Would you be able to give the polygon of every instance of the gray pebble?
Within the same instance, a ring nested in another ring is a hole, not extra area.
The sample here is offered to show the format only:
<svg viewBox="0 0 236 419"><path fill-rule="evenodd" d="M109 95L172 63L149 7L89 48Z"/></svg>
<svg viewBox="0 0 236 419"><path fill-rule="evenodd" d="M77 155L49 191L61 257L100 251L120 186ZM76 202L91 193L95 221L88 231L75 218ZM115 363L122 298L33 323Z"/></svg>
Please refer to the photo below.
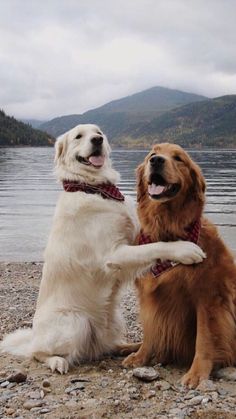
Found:
<svg viewBox="0 0 236 419"><path fill-rule="evenodd" d="M212 380L202 380L199 385L198 384L197 390L201 392L207 392L216 391L216 386L213 382Z"/></svg>
<svg viewBox="0 0 236 419"><path fill-rule="evenodd" d="M158 378L159 376L159 372L152 367L143 367L139 368L135 368L133 371L133 376L143 381L152 381Z"/></svg>
<svg viewBox="0 0 236 419"><path fill-rule="evenodd" d="M222 388L221 388L217 390L220 396L224 396L228 394L228 391Z"/></svg>
<svg viewBox="0 0 236 419"><path fill-rule="evenodd" d="M168 382L164 380L161 380L157 382L155 386L156 387L160 390L162 391L166 391L170 389L171 388L171 384Z"/></svg>
<svg viewBox="0 0 236 419"><path fill-rule="evenodd" d="M68 387L65 389L65 393L69 394L70 393L75 392L79 390L83 390L85 388L85 384L83 383L78 383L74 386Z"/></svg>
<svg viewBox="0 0 236 419"><path fill-rule="evenodd" d="M8 381L3 381L0 385L1 388L5 388L11 383Z"/></svg>
<svg viewBox="0 0 236 419"><path fill-rule="evenodd" d="M215 372L215 376L218 378L222 378L226 380L232 381L236 381L236 368L231 367L227 367L219 370Z"/></svg>
<svg viewBox="0 0 236 419"><path fill-rule="evenodd" d="M31 410L32 408L41 407L43 404L44 403L40 400L27 400L23 405L24 408L28 410Z"/></svg>
<svg viewBox="0 0 236 419"><path fill-rule="evenodd" d="M27 394L27 396L31 399L40 399L41 397L41 396L39 391L33 391Z"/></svg>
<svg viewBox="0 0 236 419"><path fill-rule="evenodd" d="M200 396L196 396L191 399L187 400L187 404L188 406L192 406L199 405L202 401L204 397L205 396L198 395Z"/></svg>

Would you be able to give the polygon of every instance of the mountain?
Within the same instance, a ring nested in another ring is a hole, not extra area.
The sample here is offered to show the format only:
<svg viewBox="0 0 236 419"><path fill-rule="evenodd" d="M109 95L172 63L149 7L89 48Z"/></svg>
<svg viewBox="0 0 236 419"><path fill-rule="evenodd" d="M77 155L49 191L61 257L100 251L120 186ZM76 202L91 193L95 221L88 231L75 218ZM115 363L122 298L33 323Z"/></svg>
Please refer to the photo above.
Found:
<svg viewBox="0 0 236 419"><path fill-rule="evenodd" d="M21 119L21 120L23 123L31 125L32 127L37 129L38 127L39 129L39 126L45 123L46 123L46 121L34 119Z"/></svg>
<svg viewBox="0 0 236 419"><path fill-rule="evenodd" d="M0 110L0 146L46 146L53 145L54 141L53 137L42 131L34 129L29 125L22 122L18 121L14 118L6 115L3 110Z"/></svg>
<svg viewBox="0 0 236 419"><path fill-rule="evenodd" d="M116 100L110 102L98 108L86 112L80 115L69 115L56 118L40 125L40 129L46 131L54 136L58 136L78 124L83 123L94 123L99 125L107 134L113 142L124 136L128 132L136 127L143 122L148 122L156 116L171 109L190 103L207 99L203 96L157 86L141 92Z"/></svg>
<svg viewBox="0 0 236 419"><path fill-rule="evenodd" d="M177 143L186 147L192 147L196 148L207 147L218 147L236 148L236 95L228 95L209 100L193 103L183 106L167 112L161 115L157 116L147 123L144 123L134 129L127 132L127 135L120 139L120 145L132 147L141 145L143 147L154 142L168 141Z"/></svg>

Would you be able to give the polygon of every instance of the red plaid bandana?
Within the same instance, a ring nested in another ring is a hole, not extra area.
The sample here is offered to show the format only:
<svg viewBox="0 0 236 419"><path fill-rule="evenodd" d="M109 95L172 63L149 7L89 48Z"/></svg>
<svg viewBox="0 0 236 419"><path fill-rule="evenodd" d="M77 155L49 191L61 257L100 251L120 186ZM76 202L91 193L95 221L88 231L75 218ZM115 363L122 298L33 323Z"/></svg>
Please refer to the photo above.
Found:
<svg viewBox="0 0 236 419"><path fill-rule="evenodd" d="M66 192L76 192L80 191L84 192L88 194L99 194L105 199L111 199L119 201L123 201L126 199L125 198L120 191L115 185L111 184L106 184L106 183L95 185L90 185L85 183L81 183L77 181L68 180L64 180L63 183L63 187Z"/></svg>
<svg viewBox="0 0 236 419"><path fill-rule="evenodd" d="M198 243L201 225L200 220L198 220L190 224L186 229L186 234L184 238L182 238L183 240L190 241L196 244ZM151 269L151 271L154 277L158 277L162 273L172 268L178 264L177 262L169 261L169 260L161 262L160 259ZM139 237L139 244L147 244L152 243L150 236L146 235L141 231Z"/></svg>

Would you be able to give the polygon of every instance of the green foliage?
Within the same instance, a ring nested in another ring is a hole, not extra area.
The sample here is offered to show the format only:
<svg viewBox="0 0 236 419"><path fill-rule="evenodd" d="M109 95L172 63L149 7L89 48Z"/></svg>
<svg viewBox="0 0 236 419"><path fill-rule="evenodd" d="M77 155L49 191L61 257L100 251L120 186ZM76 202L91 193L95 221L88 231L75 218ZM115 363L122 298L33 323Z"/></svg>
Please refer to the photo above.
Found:
<svg viewBox="0 0 236 419"><path fill-rule="evenodd" d="M42 131L34 129L29 125L19 121L12 117L7 116L3 110L0 110L0 146L46 146L53 145L54 141L53 137Z"/></svg>
<svg viewBox="0 0 236 419"><path fill-rule="evenodd" d="M129 136L134 139L141 138L145 138L145 141L156 142L168 141L177 143L183 146L198 148L207 147L221 147L236 148L236 95L229 95L209 100L189 104L165 113L154 118L148 123L144 124L135 131L129 132Z"/></svg>

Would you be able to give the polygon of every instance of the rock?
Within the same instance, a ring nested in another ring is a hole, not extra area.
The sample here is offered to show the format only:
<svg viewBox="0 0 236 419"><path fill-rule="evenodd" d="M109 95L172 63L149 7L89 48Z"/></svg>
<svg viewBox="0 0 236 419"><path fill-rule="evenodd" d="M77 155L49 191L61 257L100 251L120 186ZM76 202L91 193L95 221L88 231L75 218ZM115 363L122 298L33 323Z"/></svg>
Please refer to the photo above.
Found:
<svg viewBox="0 0 236 419"><path fill-rule="evenodd" d="M213 400L213 401L217 401L218 399L218 393L217 392L213 392L212 391L211 396Z"/></svg>
<svg viewBox="0 0 236 419"><path fill-rule="evenodd" d="M196 390L203 392L207 392L216 391L216 387L217 388L215 384L214 384L212 380L202 380L198 386Z"/></svg>
<svg viewBox="0 0 236 419"><path fill-rule="evenodd" d="M52 389L51 391L51 388L47 387L45 387L40 391L43 393L45 394L43 395L51 393Z"/></svg>
<svg viewBox="0 0 236 419"><path fill-rule="evenodd" d="M15 410L12 408L6 408L5 411L6 414L11 416L11 415L15 413Z"/></svg>
<svg viewBox="0 0 236 419"><path fill-rule="evenodd" d="M178 408L173 408L169 410L169 412L170 414L178 417L178 416L182 415L182 410Z"/></svg>
<svg viewBox="0 0 236 419"><path fill-rule="evenodd" d="M41 400L27 400L23 405L24 408L28 410L32 410L30 409L37 407L41 407L43 405L43 401Z"/></svg>
<svg viewBox="0 0 236 419"><path fill-rule="evenodd" d="M147 397L150 398L157 396L156 395L156 391L155 390L151 390L147 393Z"/></svg>
<svg viewBox="0 0 236 419"><path fill-rule="evenodd" d="M133 371L133 376L143 381L149 382L154 380L158 378L159 376L159 372L157 371L152 367L142 367L138 368L135 368Z"/></svg>
<svg viewBox="0 0 236 419"><path fill-rule="evenodd" d="M130 387L128 390L130 399L134 399L135 400L139 398L139 393L136 387Z"/></svg>
<svg viewBox="0 0 236 419"><path fill-rule="evenodd" d="M100 384L102 388L106 388L109 384L108 380L105 378L106 379L102 379Z"/></svg>
<svg viewBox="0 0 236 419"><path fill-rule="evenodd" d="M74 386L68 387L65 389L65 393L69 394L70 393L75 392L79 390L83 390L85 388L85 384L81 382L82 383L78 383Z"/></svg>
<svg viewBox="0 0 236 419"><path fill-rule="evenodd" d="M236 368L230 367L226 367L228 368L219 369L221 370L216 371L214 375L218 378L222 378L226 380L232 381L236 381Z"/></svg>
<svg viewBox="0 0 236 419"><path fill-rule="evenodd" d="M201 404L202 400L203 400L204 396L198 395L200 396L196 396L191 399L187 400L186 404L189 406L193 406Z"/></svg>
<svg viewBox="0 0 236 419"><path fill-rule="evenodd" d="M208 396L207 396L203 398L201 402L202 405L207 404L210 400L211 402L211 398Z"/></svg>
<svg viewBox="0 0 236 419"><path fill-rule="evenodd" d="M15 387L17 383L12 383L14 382L10 383L9 382L8 389L14 388Z"/></svg>
<svg viewBox="0 0 236 419"><path fill-rule="evenodd" d="M83 377L79 378L81 377L76 377L72 379L69 381L73 384L79 382L84 382L82 383L86 382L90 382L90 379L88 378Z"/></svg>
<svg viewBox="0 0 236 419"><path fill-rule="evenodd" d="M193 398L194 397L199 395L199 394L198 392L194 390L190 390L184 397L184 400L188 400Z"/></svg>
<svg viewBox="0 0 236 419"><path fill-rule="evenodd" d="M27 378L27 374L23 371L19 371L21 370L17 371L9 376L7 379L10 383L11 382L20 383L25 382Z"/></svg>
<svg viewBox="0 0 236 419"><path fill-rule="evenodd" d="M44 409L41 409L39 413L41 414L45 414L50 412L51 410L47 408L42 408Z"/></svg>
<svg viewBox="0 0 236 419"><path fill-rule="evenodd" d="M44 381L43 379L42 386L45 388L47 388L51 386L51 384L49 380L45 379Z"/></svg>
<svg viewBox="0 0 236 419"><path fill-rule="evenodd" d="M160 390L162 391L166 391L170 389L171 387L170 383L164 380L161 380L157 382L155 386L156 387Z"/></svg>
<svg viewBox="0 0 236 419"><path fill-rule="evenodd" d="M74 400L70 400L66 402L65 405L70 408L77 408L78 406L77 402Z"/></svg>
<svg viewBox="0 0 236 419"><path fill-rule="evenodd" d="M40 392L38 391L33 391L29 393L28 394L27 396L31 399L40 399L41 397Z"/></svg>
<svg viewBox="0 0 236 419"><path fill-rule="evenodd" d="M9 389L5 390L3 394L0 394L0 407L2 403L3 404L7 401L11 399L16 396L16 392L15 394L14 392L10 390L10 391L7 390Z"/></svg>
<svg viewBox="0 0 236 419"><path fill-rule="evenodd" d="M5 388L11 383L8 381L3 381L0 385L1 388Z"/></svg>
<svg viewBox="0 0 236 419"><path fill-rule="evenodd" d="M220 396L224 396L228 394L228 391L226 389L222 388L218 389L217 391Z"/></svg>
<svg viewBox="0 0 236 419"><path fill-rule="evenodd" d="M99 403L97 399L89 398L91 399L88 399L83 403L84 407L88 408L92 408L97 407Z"/></svg>

